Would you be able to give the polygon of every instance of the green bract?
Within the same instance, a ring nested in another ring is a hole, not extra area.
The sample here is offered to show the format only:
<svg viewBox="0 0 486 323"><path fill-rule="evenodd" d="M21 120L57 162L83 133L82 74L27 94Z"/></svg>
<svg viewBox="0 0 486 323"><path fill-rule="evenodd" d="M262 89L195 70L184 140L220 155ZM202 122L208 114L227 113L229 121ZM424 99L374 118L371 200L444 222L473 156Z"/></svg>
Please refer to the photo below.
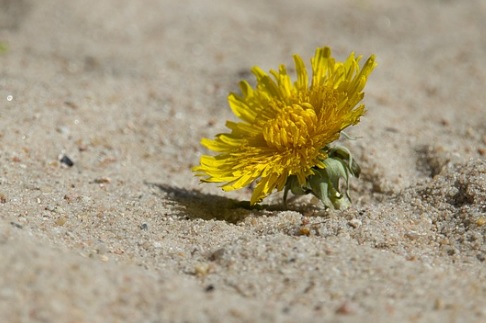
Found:
<svg viewBox="0 0 486 323"><path fill-rule="evenodd" d="M289 189L294 195L312 194L322 202L326 208L345 209L351 205L351 200L349 194L349 184L350 176L359 177L360 171L360 167L353 158L349 150L345 146L335 145L336 146L323 148L329 156L323 162L326 168L313 168L314 174L307 177L307 181L304 185L300 185L296 176L290 176L286 183L284 193L284 204L286 202Z"/></svg>

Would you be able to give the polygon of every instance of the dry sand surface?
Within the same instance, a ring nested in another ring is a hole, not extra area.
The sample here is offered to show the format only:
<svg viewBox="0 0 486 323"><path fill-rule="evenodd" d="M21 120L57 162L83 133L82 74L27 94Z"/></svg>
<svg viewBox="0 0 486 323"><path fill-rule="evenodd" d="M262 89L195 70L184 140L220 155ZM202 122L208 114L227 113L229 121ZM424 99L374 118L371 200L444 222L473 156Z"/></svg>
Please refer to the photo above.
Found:
<svg viewBox="0 0 486 323"><path fill-rule="evenodd" d="M224 0L69 1L0 0L0 322L482 322L486 322L486 36L486 2L482 0L459 1L311 0L296 1ZM348 133L358 139L346 142L362 165L362 177L352 182L353 207L345 211L324 211L308 197L297 198L284 210L281 193L272 194L260 209L247 209L236 202L250 200L250 189L224 193L215 185L201 184L190 171L205 151L198 142L225 130L225 121L233 117L225 99L229 91L238 91L239 79L253 80L249 70L255 64L267 70L282 63L291 66L293 53L299 53L308 62L316 47L330 45L336 58L345 59L352 50L367 57L374 52L379 65L368 81L365 100L369 113ZM74 162L71 168L59 160L64 154Z"/></svg>

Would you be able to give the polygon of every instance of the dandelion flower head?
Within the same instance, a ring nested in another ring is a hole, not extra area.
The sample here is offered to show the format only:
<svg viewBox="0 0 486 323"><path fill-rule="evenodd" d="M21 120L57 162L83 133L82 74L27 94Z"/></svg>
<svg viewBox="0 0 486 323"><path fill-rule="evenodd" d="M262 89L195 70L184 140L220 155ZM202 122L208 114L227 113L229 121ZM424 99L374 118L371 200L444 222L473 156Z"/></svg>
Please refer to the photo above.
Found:
<svg viewBox="0 0 486 323"><path fill-rule="evenodd" d="M338 139L342 130L358 123L365 112L365 106L359 102L364 98L363 90L370 74L376 65L374 56L369 57L361 69L359 63L361 57L351 53L344 62L338 62L332 57L330 47L317 48L311 63L311 73L310 77L301 56L294 55L296 79L293 83L285 65L280 65L278 71L272 70L268 74L258 67L253 67L252 72L256 78L256 85L254 89L247 81L240 81L241 94L230 93L228 97L229 104L233 112L241 121L237 122L227 121L226 126L232 131L218 135L213 139L202 138L202 145L218 154L214 155L201 155L200 164L192 169L204 182L222 183L222 189L226 191L241 189L256 181L250 203L255 205L276 189L281 192L290 176L297 179L299 185L304 186L308 178L318 170L326 167L324 162L328 156L327 146Z"/></svg>

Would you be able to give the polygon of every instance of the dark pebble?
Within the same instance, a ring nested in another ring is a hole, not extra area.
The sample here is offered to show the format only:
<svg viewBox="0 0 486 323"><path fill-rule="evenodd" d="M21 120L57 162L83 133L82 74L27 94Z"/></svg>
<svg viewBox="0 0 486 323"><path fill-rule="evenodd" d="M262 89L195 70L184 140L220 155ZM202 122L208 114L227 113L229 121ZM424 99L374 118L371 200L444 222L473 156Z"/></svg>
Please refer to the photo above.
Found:
<svg viewBox="0 0 486 323"><path fill-rule="evenodd" d="M22 225L19 224L14 222L10 222L11 225L19 229L22 229L23 228Z"/></svg>
<svg viewBox="0 0 486 323"><path fill-rule="evenodd" d="M71 167L75 164L74 163L68 156L65 155L64 154L60 160L60 163L65 165L69 167Z"/></svg>
<svg viewBox="0 0 486 323"><path fill-rule="evenodd" d="M215 286L211 284L209 285L205 288L205 292L211 292L215 290Z"/></svg>

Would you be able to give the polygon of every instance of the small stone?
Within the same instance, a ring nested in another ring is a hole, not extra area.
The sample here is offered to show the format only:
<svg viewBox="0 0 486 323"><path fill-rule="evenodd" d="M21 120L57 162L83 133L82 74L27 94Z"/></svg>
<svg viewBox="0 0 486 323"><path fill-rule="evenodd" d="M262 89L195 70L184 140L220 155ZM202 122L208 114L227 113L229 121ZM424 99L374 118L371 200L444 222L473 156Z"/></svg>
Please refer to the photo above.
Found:
<svg viewBox="0 0 486 323"><path fill-rule="evenodd" d="M63 135L68 136L70 132L69 128L65 126L58 126L56 129L56 131Z"/></svg>
<svg viewBox="0 0 486 323"><path fill-rule="evenodd" d="M207 276L212 269L212 265L207 263L200 263L195 265L194 270L196 276L201 277Z"/></svg>
<svg viewBox="0 0 486 323"><path fill-rule="evenodd" d="M102 178L98 178L94 180L94 183L100 184L104 184L111 183L111 179L108 177L100 177Z"/></svg>
<svg viewBox="0 0 486 323"><path fill-rule="evenodd" d="M61 216L57 218L55 222L56 225L59 226L63 226L66 222L67 220L65 216Z"/></svg>
<svg viewBox="0 0 486 323"><path fill-rule="evenodd" d="M74 110L75 109L79 108L77 107L79 106L75 103L71 101L65 101L64 104L68 107L69 107Z"/></svg>
<svg viewBox="0 0 486 323"><path fill-rule="evenodd" d="M476 220L476 225L480 227L484 225L486 225L486 217L484 216L482 216L477 219Z"/></svg>
<svg viewBox="0 0 486 323"><path fill-rule="evenodd" d="M347 315L353 314L356 313L356 310L353 305L348 301L344 301L336 310L336 314Z"/></svg>
<svg viewBox="0 0 486 323"><path fill-rule="evenodd" d="M204 289L206 293L207 292L211 292L215 290L215 286L211 284L209 285Z"/></svg>
<svg viewBox="0 0 486 323"><path fill-rule="evenodd" d="M443 299L439 298L436 298L434 301L434 306L433 306L435 310L442 310L445 306L444 307L444 303Z"/></svg>
<svg viewBox="0 0 486 323"><path fill-rule="evenodd" d="M208 258L211 261L218 261L223 259L226 251L224 248L220 248L210 254Z"/></svg>
<svg viewBox="0 0 486 323"><path fill-rule="evenodd" d="M10 222L11 225L19 229L22 229L23 228L22 225L19 224L14 222Z"/></svg>
<svg viewBox="0 0 486 323"><path fill-rule="evenodd" d="M357 228L361 226L362 225L362 221L358 219L355 218L353 219L349 221L348 220L348 225L349 225L353 228Z"/></svg>
<svg viewBox="0 0 486 323"><path fill-rule="evenodd" d="M74 163L67 155L63 155L60 157L60 161L61 165L64 165L68 167L72 167L74 164Z"/></svg>
<svg viewBox="0 0 486 323"><path fill-rule="evenodd" d="M425 236L425 234L422 234L415 231L409 231L404 234L405 237L411 240L416 240L420 238L421 236Z"/></svg>
<svg viewBox="0 0 486 323"><path fill-rule="evenodd" d="M484 262L486 259L486 254L480 253L476 255L477 259L481 262Z"/></svg>
<svg viewBox="0 0 486 323"><path fill-rule="evenodd" d="M104 262L108 262L109 261L109 257L105 255L101 255L100 254L99 259Z"/></svg>
<svg viewBox="0 0 486 323"><path fill-rule="evenodd" d="M307 226L303 226L299 228L299 235L308 236L312 235L311 234L311 229Z"/></svg>

